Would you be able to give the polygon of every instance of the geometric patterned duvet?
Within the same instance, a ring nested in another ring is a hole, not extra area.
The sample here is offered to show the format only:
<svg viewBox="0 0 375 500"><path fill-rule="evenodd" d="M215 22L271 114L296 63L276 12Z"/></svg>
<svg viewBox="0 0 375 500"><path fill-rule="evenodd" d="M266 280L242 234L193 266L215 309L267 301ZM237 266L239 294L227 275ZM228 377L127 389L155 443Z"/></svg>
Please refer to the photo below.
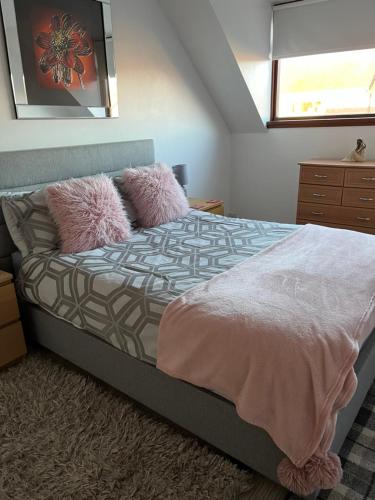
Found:
<svg viewBox="0 0 375 500"><path fill-rule="evenodd" d="M56 250L28 256L23 260L19 277L20 290L25 299L38 305L54 315L88 331L114 346L146 362L155 364L158 327L163 312L168 303L190 288L234 266L286 236L298 227L293 225L230 218L192 210L186 217L154 228L136 230L129 241L86 252L74 254L62 254Z"/></svg>

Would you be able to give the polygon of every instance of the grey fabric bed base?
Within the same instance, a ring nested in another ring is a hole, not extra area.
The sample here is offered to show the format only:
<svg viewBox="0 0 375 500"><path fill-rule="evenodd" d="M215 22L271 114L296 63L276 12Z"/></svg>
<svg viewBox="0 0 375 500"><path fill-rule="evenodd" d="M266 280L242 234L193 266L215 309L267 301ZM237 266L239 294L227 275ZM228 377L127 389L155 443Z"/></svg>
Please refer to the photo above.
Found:
<svg viewBox="0 0 375 500"><path fill-rule="evenodd" d="M113 347L98 338L63 321L52 316L36 306L25 303L22 307L22 317L25 330L33 340L152 410L277 483L276 468L283 455L265 431L242 420L237 416L234 405L213 393L168 376L147 363L140 361ZM335 453L339 451L351 427L375 376L375 330L362 349L355 367L358 379L358 388L350 404L339 414L335 438L332 448ZM311 500L315 499L318 492L305 498Z"/></svg>

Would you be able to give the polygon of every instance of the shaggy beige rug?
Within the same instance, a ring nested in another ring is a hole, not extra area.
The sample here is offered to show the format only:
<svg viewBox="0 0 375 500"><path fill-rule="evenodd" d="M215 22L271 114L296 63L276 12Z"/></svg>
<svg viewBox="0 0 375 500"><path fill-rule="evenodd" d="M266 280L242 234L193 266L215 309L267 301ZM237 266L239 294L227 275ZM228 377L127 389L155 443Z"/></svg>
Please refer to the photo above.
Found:
<svg viewBox="0 0 375 500"><path fill-rule="evenodd" d="M227 458L209 448L199 441L144 410L122 395L46 352L40 350L31 353L19 364L0 372L0 500L20 500L99 499L112 500L202 500L206 499L225 500L284 500L287 495L284 490L254 473L241 469Z"/></svg>

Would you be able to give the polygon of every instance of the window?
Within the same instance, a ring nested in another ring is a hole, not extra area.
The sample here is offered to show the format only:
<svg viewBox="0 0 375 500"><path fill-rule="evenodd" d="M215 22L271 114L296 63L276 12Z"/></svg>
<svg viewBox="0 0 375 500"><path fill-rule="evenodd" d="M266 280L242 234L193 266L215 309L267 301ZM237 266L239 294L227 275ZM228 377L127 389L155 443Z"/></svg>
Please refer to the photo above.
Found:
<svg viewBox="0 0 375 500"><path fill-rule="evenodd" d="M301 126L363 124L375 124L375 49L314 55L281 59L274 62L273 93L273 105L271 121L269 126Z"/></svg>

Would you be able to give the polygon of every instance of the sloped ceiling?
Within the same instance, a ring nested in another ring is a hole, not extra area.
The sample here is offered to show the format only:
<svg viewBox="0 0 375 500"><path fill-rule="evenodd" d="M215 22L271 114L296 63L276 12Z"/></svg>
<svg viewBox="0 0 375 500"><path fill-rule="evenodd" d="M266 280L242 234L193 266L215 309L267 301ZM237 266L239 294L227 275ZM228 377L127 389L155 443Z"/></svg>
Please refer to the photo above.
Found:
<svg viewBox="0 0 375 500"><path fill-rule="evenodd" d="M214 0L210 0L212 6L219 21L237 64L247 85L259 114L264 124L270 119L271 85L272 65L270 53L271 49L271 33L272 9L268 0Z"/></svg>
<svg viewBox="0 0 375 500"><path fill-rule="evenodd" d="M229 129L234 133L262 132L266 130L265 123L269 119L270 99L271 65L269 56L270 46L271 6L267 0L197 0L158 0L174 27L179 37L227 124Z"/></svg>

